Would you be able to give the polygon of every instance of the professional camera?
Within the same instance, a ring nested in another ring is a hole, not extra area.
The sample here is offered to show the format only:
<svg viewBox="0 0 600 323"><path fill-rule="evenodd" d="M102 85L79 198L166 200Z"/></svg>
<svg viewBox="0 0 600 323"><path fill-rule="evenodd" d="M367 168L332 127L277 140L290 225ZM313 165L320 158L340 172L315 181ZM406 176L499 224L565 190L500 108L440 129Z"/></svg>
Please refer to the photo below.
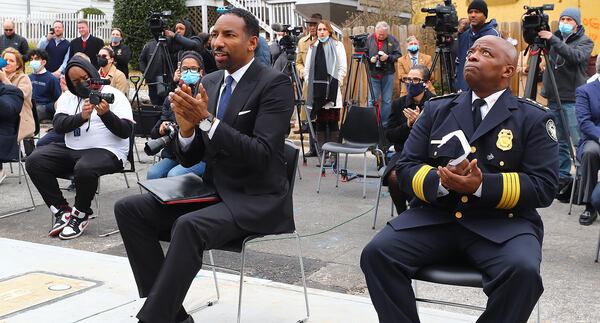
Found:
<svg viewBox="0 0 600 323"><path fill-rule="evenodd" d="M542 43L541 39L538 36L538 32L543 30L550 31L549 22L549 16L543 12L546 10L554 10L554 4L545 4L541 6L535 7L523 6L526 11L523 17L522 21L523 37L525 41L529 44L538 43Z"/></svg>
<svg viewBox="0 0 600 323"><path fill-rule="evenodd" d="M430 27L434 29L436 33L436 46L444 45L448 45L452 42L454 33L457 32L458 20L456 9L450 0L444 0L444 4L439 4L434 8L421 8L421 12L425 12L433 15L426 16L423 28Z"/></svg>
<svg viewBox="0 0 600 323"><path fill-rule="evenodd" d="M301 35L303 31L302 27L293 27L290 25L282 25L277 23L271 25L272 29L277 32L285 32L285 35L279 40L279 44L281 48L285 50L287 54L292 54L296 52L297 44Z"/></svg>
<svg viewBox="0 0 600 323"><path fill-rule="evenodd" d="M147 141L144 148L144 151L147 155L152 156L158 153L170 143L176 136L178 131L176 124L171 122L166 126L165 130L166 134L159 138Z"/></svg>
<svg viewBox="0 0 600 323"><path fill-rule="evenodd" d="M112 93L102 93L98 90L91 90L89 96L89 100L90 104L97 105L99 105L102 100L104 100L108 103L110 104L114 103L114 94Z"/></svg>
<svg viewBox="0 0 600 323"><path fill-rule="evenodd" d="M370 34L366 33L362 33L364 34L353 35L355 36L349 36L349 37L352 41L352 42L355 52L360 52L364 53L368 51L367 40Z"/></svg>
<svg viewBox="0 0 600 323"><path fill-rule="evenodd" d="M159 36L163 36L163 33L168 27L167 19L171 19L171 11L164 11L160 12L151 12L146 20L151 33L152 33L155 38L158 38Z"/></svg>

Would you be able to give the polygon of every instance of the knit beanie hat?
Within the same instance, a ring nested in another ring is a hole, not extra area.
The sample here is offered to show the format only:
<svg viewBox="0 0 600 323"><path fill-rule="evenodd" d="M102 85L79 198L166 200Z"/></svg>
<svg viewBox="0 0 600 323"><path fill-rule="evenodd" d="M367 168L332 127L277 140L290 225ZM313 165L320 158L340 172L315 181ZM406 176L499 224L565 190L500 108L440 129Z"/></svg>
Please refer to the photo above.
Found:
<svg viewBox="0 0 600 323"><path fill-rule="evenodd" d="M488 10L486 2L482 0L475 0L469 5L467 13L468 12L473 9L475 9L481 11L484 15L486 18L488 15Z"/></svg>
<svg viewBox="0 0 600 323"><path fill-rule="evenodd" d="M566 16L571 17L574 21L575 19L576 24L579 25L581 24L581 14L578 8L570 7L571 8L567 8L561 13L560 17Z"/></svg>

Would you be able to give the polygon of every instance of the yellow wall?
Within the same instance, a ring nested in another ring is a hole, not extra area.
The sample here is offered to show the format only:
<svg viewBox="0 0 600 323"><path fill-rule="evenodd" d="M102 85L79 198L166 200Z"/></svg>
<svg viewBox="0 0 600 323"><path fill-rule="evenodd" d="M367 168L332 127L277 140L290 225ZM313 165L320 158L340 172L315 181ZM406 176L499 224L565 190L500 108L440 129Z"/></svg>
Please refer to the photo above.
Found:
<svg viewBox="0 0 600 323"><path fill-rule="evenodd" d="M593 55L597 55L600 51L600 1L596 0L487 0L489 14L488 19L494 18L499 22L505 22L520 21L522 15L525 11L523 5L534 6L540 6L546 3L554 3L554 10L545 12L549 15L551 21L558 21L560 13L567 7L578 7L582 14L582 23L585 28L585 34L593 40L595 44ZM436 1L428 0L419 0L414 2L415 6L413 9L415 13L413 20L414 23L422 23L424 20L424 15L420 13L420 7L432 7L443 2L443 0ZM459 18L467 17L467 10L470 0L454 0L453 2L456 6Z"/></svg>

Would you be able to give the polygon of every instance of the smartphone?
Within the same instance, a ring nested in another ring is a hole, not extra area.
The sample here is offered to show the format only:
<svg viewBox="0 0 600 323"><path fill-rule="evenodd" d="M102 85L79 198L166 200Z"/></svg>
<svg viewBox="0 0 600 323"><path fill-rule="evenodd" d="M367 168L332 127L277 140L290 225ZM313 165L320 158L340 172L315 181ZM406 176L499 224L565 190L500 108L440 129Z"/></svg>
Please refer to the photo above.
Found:
<svg viewBox="0 0 600 323"><path fill-rule="evenodd" d="M50 34L54 34L55 30L54 32L54 28L50 28Z"/></svg>
<svg viewBox="0 0 600 323"><path fill-rule="evenodd" d="M181 61L179 61L178 64L178 69L181 73Z"/></svg>

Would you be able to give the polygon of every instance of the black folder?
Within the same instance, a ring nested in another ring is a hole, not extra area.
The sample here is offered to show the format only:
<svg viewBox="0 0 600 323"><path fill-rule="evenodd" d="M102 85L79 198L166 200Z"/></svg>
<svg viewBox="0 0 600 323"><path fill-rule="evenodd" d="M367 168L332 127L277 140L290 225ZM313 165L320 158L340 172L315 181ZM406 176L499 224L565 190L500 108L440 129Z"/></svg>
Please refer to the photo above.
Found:
<svg viewBox="0 0 600 323"><path fill-rule="evenodd" d="M167 205L187 203L195 203L216 202L220 200L214 187L204 182L202 178L192 172L184 175L172 177L139 181L138 184L150 193L160 202Z"/></svg>

